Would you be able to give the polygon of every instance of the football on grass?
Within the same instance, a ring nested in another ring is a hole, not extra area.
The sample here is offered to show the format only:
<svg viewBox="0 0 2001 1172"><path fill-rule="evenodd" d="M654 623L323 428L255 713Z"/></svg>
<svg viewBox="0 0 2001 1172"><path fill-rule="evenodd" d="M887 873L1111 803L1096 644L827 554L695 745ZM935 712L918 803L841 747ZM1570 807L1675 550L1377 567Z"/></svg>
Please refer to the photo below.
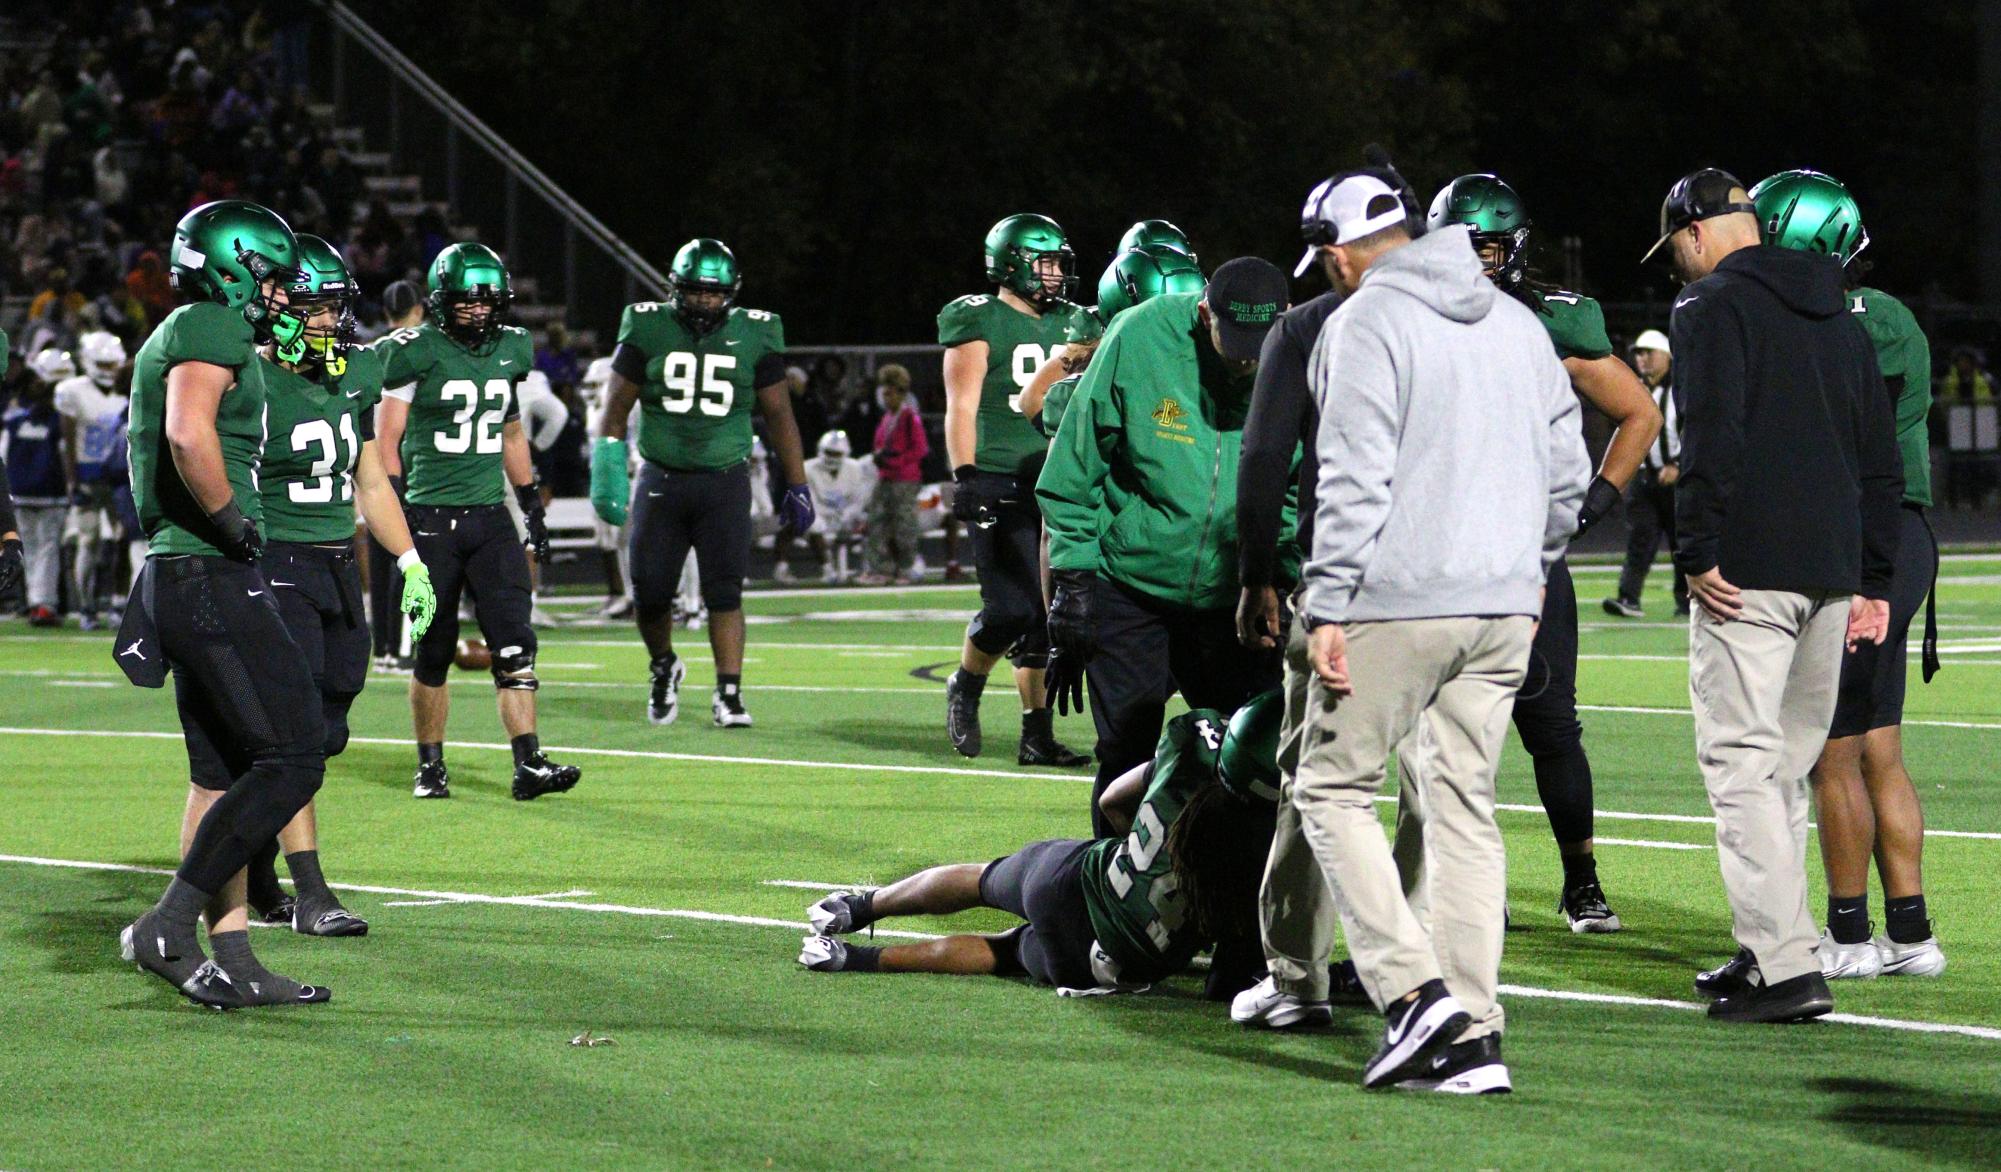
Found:
<svg viewBox="0 0 2001 1172"><path fill-rule="evenodd" d="M491 652L483 640L475 638L460 641L457 646L455 661L456 666L464 670L482 671L490 669L492 661Z"/></svg>

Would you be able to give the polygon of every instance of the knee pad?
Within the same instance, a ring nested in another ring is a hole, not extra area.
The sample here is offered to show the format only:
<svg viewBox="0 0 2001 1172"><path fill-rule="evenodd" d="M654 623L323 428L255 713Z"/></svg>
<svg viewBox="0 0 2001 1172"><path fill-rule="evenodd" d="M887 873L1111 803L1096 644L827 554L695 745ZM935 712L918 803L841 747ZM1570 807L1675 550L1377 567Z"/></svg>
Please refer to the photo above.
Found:
<svg viewBox="0 0 2001 1172"><path fill-rule="evenodd" d="M453 645L435 646L428 640L423 640L415 649L413 669L413 678L419 683L428 687L442 687L446 684L449 672L455 661L456 649Z"/></svg>
<svg viewBox="0 0 2001 1172"><path fill-rule="evenodd" d="M508 644L495 650L492 660L492 673L498 689L537 691L540 684L534 673L534 665L537 648L536 640L531 631L523 641Z"/></svg>
<svg viewBox="0 0 2001 1172"><path fill-rule="evenodd" d="M348 720L348 711L355 697L352 693L323 699L323 713L325 730L323 757L330 759L341 754L347 746L350 736Z"/></svg>
<svg viewBox="0 0 2001 1172"><path fill-rule="evenodd" d="M732 612L742 608L742 582L738 580L716 581L705 577L701 583L701 595L703 604L712 614Z"/></svg>
<svg viewBox="0 0 2001 1172"><path fill-rule="evenodd" d="M1045 626L1036 625L1014 642L1007 652L1007 657L1016 669L1044 670L1049 666L1050 647Z"/></svg>
<svg viewBox="0 0 2001 1172"><path fill-rule="evenodd" d="M967 639L985 654L997 656L1007 652L1018 641L1031 634L1038 625L1038 615L1031 611L1005 611L982 609L970 622L967 629ZM1046 631L1042 636L1046 649Z"/></svg>
<svg viewBox="0 0 2001 1172"><path fill-rule="evenodd" d="M1574 715L1574 710L1562 711L1551 705L1552 711L1542 711L1532 706L1528 708L1516 707L1515 723L1524 748L1533 759L1544 759L1568 755L1581 745L1581 725Z"/></svg>

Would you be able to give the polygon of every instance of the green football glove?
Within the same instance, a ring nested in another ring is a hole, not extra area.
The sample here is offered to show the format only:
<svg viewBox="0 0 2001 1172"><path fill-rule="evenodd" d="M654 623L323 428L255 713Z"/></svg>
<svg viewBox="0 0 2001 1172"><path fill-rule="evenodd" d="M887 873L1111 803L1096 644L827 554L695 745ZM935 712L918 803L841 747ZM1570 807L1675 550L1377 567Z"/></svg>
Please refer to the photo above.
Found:
<svg viewBox="0 0 2001 1172"><path fill-rule="evenodd" d="M400 607L409 624L410 638L413 644L422 638L433 620L436 609L436 596L428 570L421 562L415 562L404 570Z"/></svg>
<svg viewBox="0 0 2001 1172"><path fill-rule="evenodd" d="M630 497L627 444L625 440L601 436L592 447L591 460L590 499L597 516L607 524L620 527L627 522Z"/></svg>

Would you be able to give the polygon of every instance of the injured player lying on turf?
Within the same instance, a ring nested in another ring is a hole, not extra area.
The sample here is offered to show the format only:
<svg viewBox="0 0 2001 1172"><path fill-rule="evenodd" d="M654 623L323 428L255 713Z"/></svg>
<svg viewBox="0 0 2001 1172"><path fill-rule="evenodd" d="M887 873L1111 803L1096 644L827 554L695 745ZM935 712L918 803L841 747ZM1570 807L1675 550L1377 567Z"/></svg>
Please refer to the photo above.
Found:
<svg viewBox="0 0 2001 1172"><path fill-rule="evenodd" d="M1069 995L1137 991L1186 969L1201 950L1215 948L1206 996L1225 1000L1261 976L1263 957L1257 934L1256 902L1274 826L1278 773L1275 758L1282 697L1275 691L1253 699L1231 717L1210 709L1195 709L1169 722L1152 761L1127 772L1104 791L1099 805L1125 837L1044 840L990 863L938 866L881 889L835 892L813 905L800 963L815 971L869 971L1025 975ZM837 939L892 916L948 914L977 907L1004 909L1028 922L1000 935L961 935L878 948Z"/></svg>

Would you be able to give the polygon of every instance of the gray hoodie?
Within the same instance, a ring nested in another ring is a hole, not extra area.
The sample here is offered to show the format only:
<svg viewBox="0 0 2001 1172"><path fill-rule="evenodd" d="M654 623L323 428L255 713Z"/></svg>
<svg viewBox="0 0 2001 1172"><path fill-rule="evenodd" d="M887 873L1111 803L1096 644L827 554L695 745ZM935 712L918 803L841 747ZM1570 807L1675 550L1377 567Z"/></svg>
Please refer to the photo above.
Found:
<svg viewBox="0 0 2001 1172"><path fill-rule="evenodd" d="M1590 473L1577 400L1547 333L1531 309L1504 295L1483 275L1466 228L1454 225L1382 255L1322 330L1309 363L1309 381L1320 410L1318 506L1311 557L1304 574L1306 613L1313 619L1352 622L1477 615L1539 615L1545 575L1569 540Z"/></svg>

